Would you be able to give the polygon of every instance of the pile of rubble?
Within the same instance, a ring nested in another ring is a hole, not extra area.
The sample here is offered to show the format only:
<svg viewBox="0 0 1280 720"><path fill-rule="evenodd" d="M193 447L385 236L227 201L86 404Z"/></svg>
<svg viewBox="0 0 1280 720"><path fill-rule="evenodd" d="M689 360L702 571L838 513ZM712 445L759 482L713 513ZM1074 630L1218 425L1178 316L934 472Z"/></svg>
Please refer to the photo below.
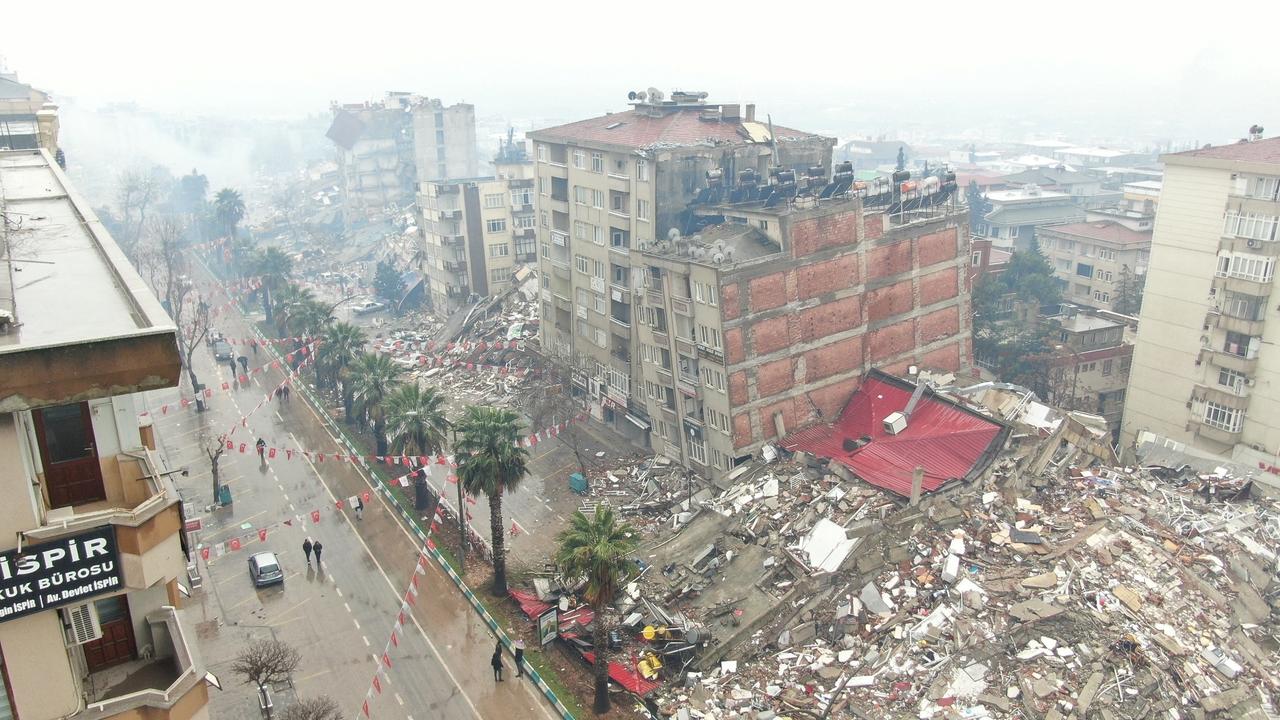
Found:
<svg viewBox="0 0 1280 720"><path fill-rule="evenodd" d="M657 701L661 714L682 717L761 718L801 711L837 718L1203 717L1227 711L1232 718L1270 710L1278 648L1270 616L1280 583L1275 583L1280 509L1273 500L1248 498L1251 482L1222 471L1206 474L1160 468L1063 468L1030 493L999 473L969 496L930 497L917 508L900 508L877 491L852 489L841 479L812 470L780 478L776 468L710 501L703 512L719 519L709 553L697 552L643 577L647 597L667 602L714 638ZM720 605L749 609L754 595L765 608L756 619L725 622ZM711 607L688 598L712 593L717 585L734 588Z"/></svg>

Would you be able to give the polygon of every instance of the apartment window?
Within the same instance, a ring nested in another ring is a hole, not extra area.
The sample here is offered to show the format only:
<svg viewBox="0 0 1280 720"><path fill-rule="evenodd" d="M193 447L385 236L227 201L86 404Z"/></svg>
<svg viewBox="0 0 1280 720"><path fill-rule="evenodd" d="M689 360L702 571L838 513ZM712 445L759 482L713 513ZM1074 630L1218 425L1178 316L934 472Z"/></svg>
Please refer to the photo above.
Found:
<svg viewBox="0 0 1280 720"><path fill-rule="evenodd" d="M585 169L585 153L580 150L575 150L573 153L573 167L579 169Z"/></svg>
<svg viewBox="0 0 1280 720"><path fill-rule="evenodd" d="M593 172L600 173L604 173L604 162L602 153L598 152L591 152L591 168Z"/></svg>
<svg viewBox="0 0 1280 720"><path fill-rule="evenodd" d="M541 210L540 213L540 223L542 227L549 227L549 215L547 210Z"/></svg>
<svg viewBox="0 0 1280 720"><path fill-rule="evenodd" d="M728 415L711 408L706 408L706 415L710 425L721 432L726 434L730 434L730 421Z"/></svg>
<svg viewBox="0 0 1280 720"><path fill-rule="evenodd" d="M1076 283L1074 286L1074 295L1081 297L1086 297L1090 296L1091 292L1090 286Z"/></svg>
<svg viewBox="0 0 1280 720"><path fill-rule="evenodd" d="M504 197L500 192L495 194L488 194L484 195L484 208L501 208L504 204Z"/></svg>
<svg viewBox="0 0 1280 720"><path fill-rule="evenodd" d="M1230 408L1210 401L1206 403L1204 414L1204 424L1231 433L1241 432L1243 420L1243 411L1238 409Z"/></svg>
<svg viewBox="0 0 1280 720"><path fill-rule="evenodd" d="M580 255L575 255L574 259L575 263L575 268L579 273L586 274L589 272L589 260L586 256Z"/></svg>
<svg viewBox="0 0 1280 720"><path fill-rule="evenodd" d="M1280 178L1265 176L1235 176L1234 194L1269 200L1276 200L1278 187L1280 187Z"/></svg>
<svg viewBox="0 0 1280 720"><path fill-rule="evenodd" d="M546 145L537 145L537 157L538 161L543 162L547 162L548 158L548 153Z"/></svg>
<svg viewBox="0 0 1280 720"><path fill-rule="evenodd" d="M615 264L611 264L611 278L612 284L629 289L629 267Z"/></svg>
<svg viewBox="0 0 1280 720"><path fill-rule="evenodd" d="M599 246L604 246L605 242L605 237L604 228L600 226L593 226L592 239L593 243Z"/></svg>
<svg viewBox="0 0 1280 720"><path fill-rule="evenodd" d="M1074 241L1069 239L1062 238L1058 240L1058 248L1061 250L1067 250L1069 251L1074 250Z"/></svg>
<svg viewBox="0 0 1280 720"><path fill-rule="evenodd" d="M717 306L717 289L714 284L704 283L696 281L692 283L693 289L694 300L698 302L711 306Z"/></svg>
<svg viewBox="0 0 1280 720"><path fill-rule="evenodd" d="M658 399L660 392L660 387L658 384L651 381L645 381L646 396L650 399Z"/></svg>
<svg viewBox="0 0 1280 720"><path fill-rule="evenodd" d="M530 188L519 188L511 191L510 194L512 205L515 207L519 207L532 204L532 192Z"/></svg>
<svg viewBox="0 0 1280 720"><path fill-rule="evenodd" d="M1255 357L1258 338L1239 333L1227 331L1223 347L1223 351L1236 356L1250 358Z"/></svg>
<svg viewBox="0 0 1280 720"><path fill-rule="evenodd" d="M590 301L590 293L586 288L580 287L575 290L575 296L576 302L579 307L585 308L589 307Z"/></svg>
<svg viewBox="0 0 1280 720"><path fill-rule="evenodd" d="M644 221L649 221L649 212L650 204L648 200L638 199L636 206L636 213L637 219Z"/></svg>
<svg viewBox="0 0 1280 720"><path fill-rule="evenodd" d="M1107 282L1111 282L1113 278L1113 271L1095 270L1095 278Z"/></svg>
<svg viewBox="0 0 1280 720"><path fill-rule="evenodd" d="M1101 374L1104 376L1108 376L1112 374L1113 370L1113 359L1107 359L1102 362L1102 367Z"/></svg>
<svg viewBox="0 0 1280 720"><path fill-rule="evenodd" d="M489 233L496 233L505 232L507 228L506 220L503 217L498 219L491 219L486 221L486 231Z"/></svg>
<svg viewBox="0 0 1280 720"><path fill-rule="evenodd" d="M609 386L614 389L619 391L630 396L630 376L626 373L613 368L609 368Z"/></svg>
<svg viewBox="0 0 1280 720"><path fill-rule="evenodd" d="M1110 303L1109 292L1099 290L1094 292L1094 299L1099 302L1104 303Z"/></svg>
<svg viewBox="0 0 1280 720"><path fill-rule="evenodd" d="M549 194L548 183L545 178L539 177L537 181L539 192L542 196L548 196Z"/></svg>
<svg viewBox="0 0 1280 720"><path fill-rule="evenodd" d="M1070 259L1066 258L1059 258L1056 262L1057 271L1058 270L1065 272L1069 272L1071 268L1071 263Z"/></svg>
<svg viewBox="0 0 1280 720"><path fill-rule="evenodd" d="M545 259L550 259L551 255L550 250L550 245L547 243L541 243L542 251L541 256ZM546 279L544 275L544 280Z"/></svg>
<svg viewBox="0 0 1280 720"><path fill-rule="evenodd" d="M1234 292L1225 294L1222 311L1229 316L1239 319L1250 321L1258 321L1263 319L1266 298Z"/></svg>
<svg viewBox="0 0 1280 720"><path fill-rule="evenodd" d="M1236 211L1230 211L1226 213L1224 233L1230 236L1267 241L1274 240L1278 220L1276 216L1265 216L1252 213L1241 214Z"/></svg>
<svg viewBox="0 0 1280 720"><path fill-rule="evenodd" d="M1020 226L1014 226L1010 228L1008 238L1016 238L1019 236Z"/></svg>
<svg viewBox="0 0 1280 720"><path fill-rule="evenodd" d="M1275 259L1271 258L1247 254L1228 254L1219 257L1218 276L1227 276L1261 282L1270 282L1273 275Z"/></svg>
<svg viewBox="0 0 1280 720"><path fill-rule="evenodd" d="M724 372L710 365L703 365L700 369L700 373L702 377L703 383L707 388L713 389L722 392L725 390L725 377Z"/></svg>
<svg viewBox="0 0 1280 720"><path fill-rule="evenodd" d="M628 201L629 199L627 194L616 193L611 195L611 207L612 211L621 214L628 214L629 212Z"/></svg>
<svg viewBox="0 0 1280 720"><path fill-rule="evenodd" d="M605 348L607 345L607 334L603 329L595 328L593 329L594 335L593 341L599 348ZM629 381L627 392L629 393Z"/></svg>
<svg viewBox="0 0 1280 720"><path fill-rule="evenodd" d="M489 244L488 249L489 257L491 258L508 257L510 253L510 245L506 243L499 243L497 244Z"/></svg>
<svg viewBox="0 0 1280 720"><path fill-rule="evenodd" d="M1088 278L1092 278L1094 269L1091 264L1077 263L1076 270L1076 274L1081 277Z"/></svg>
<svg viewBox="0 0 1280 720"><path fill-rule="evenodd" d="M758 220L758 227L763 231L768 231L769 227L769 221L765 220Z"/></svg>
<svg viewBox="0 0 1280 720"><path fill-rule="evenodd" d="M1237 393L1241 392L1245 386L1247 376L1240 372L1228 369L1219 369L1218 384L1228 388Z"/></svg>
<svg viewBox="0 0 1280 720"><path fill-rule="evenodd" d="M719 329L699 324L699 340L702 344L711 348L718 349L721 347L720 333Z"/></svg>
<svg viewBox="0 0 1280 720"><path fill-rule="evenodd" d="M689 441L690 458L701 464L706 465L706 447L703 440L690 434Z"/></svg>
<svg viewBox="0 0 1280 720"><path fill-rule="evenodd" d="M586 206L589 201L589 188L582 186L574 185L574 191L575 203Z"/></svg>
<svg viewBox="0 0 1280 720"><path fill-rule="evenodd" d="M602 315L607 312L607 305L606 296L601 293L593 293L592 295L593 311Z"/></svg>
<svg viewBox="0 0 1280 720"><path fill-rule="evenodd" d="M495 268L490 270L489 275L490 282L495 283L500 283L508 281L511 277L511 267L504 267L502 268Z"/></svg>
<svg viewBox="0 0 1280 720"><path fill-rule="evenodd" d="M1112 249L1098 247L1098 258L1101 260L1114 261L1116 257L1115 251Z"/></svg>
<svg viewBox="0 0 1280 720"><path fill-rule="evenodd" d="M534 229L537 223L535 217L531 215L523 215L514 218L513 222L515 229Z"/></svg>
<svg viewBox="0 0 1280 720"><path fill-rule="evenodd" d="M981 264L981 252L974 252L971 256L971 265L976 266Z"/></svg>
<svg viewBox="0 0 1280 720"><path fill-rule="evenodd" d="M587 224L580 221L574 221L574 238L578 240L587 240Z"/></svg>
<svg viewBox="0 0 1280 720"><path fill-rule="evenodd" d="M636 160L637 179L641 181L649 181L649 168L647 160L643 159Z"/></svg>
<svg viewBox="0 0 1280 720"><path fill-rule="evenodd" d="M603 209L605 204L605 193L600 190L592 190L592 207L598 209Z"/></svg>
<svg viewBox="0 0 1280 720"><path fill-rule="evenodd" d="M597 260L593 260L593 277L604 279L606 276L606 265L603 261Z"/></svg>
<svg viewBox="0 0 1280 720"><path fill-rule="evenodd" d="M576 321L576 334L581 337L590 339L592 334L590 325L584 320L580 319Z"/></svg>
<svg viewBox="0 0 1280 720"><path fill-rule="evenodd" d="M611 228L611 247L624 250L629 249L629 243L627 231L615 228Z"/></svg>
<svg viewBox="0 0 1280 720"><path fill-rule="evenodd" d="M1130 369L1131 363L1131 358L1127 356L1121 358L1120 363L1120 372L1126 372Z"/></svg>

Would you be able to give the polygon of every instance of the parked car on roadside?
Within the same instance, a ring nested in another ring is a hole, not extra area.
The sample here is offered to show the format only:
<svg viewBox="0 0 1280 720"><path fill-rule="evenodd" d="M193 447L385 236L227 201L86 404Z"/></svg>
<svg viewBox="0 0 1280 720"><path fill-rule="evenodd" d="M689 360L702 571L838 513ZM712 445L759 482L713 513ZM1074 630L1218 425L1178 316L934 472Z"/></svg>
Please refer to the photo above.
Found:
<svg viewBox="0 0 1280 720"><path fill-rule="evenodd" d="M262 587L274 584L283 584L284 580L283 570L274 552L264 552L254 554L248 559L249 575L255 587Z"/></svg>
<svg viewBox="0 0 1280 720"><path fill-rule="evenodd" d="M213 350L215 358L220 361L233 359L234 352L230 344L226 340L221 339L214 341Z"/></svg>
<svg viewBox="0 0 1280 720"><path fill-rule="evenodd" d="M373 313L387 308L385 304L370 299L354 305L352 309L353 313L357 315L364 315Z"/></svg>

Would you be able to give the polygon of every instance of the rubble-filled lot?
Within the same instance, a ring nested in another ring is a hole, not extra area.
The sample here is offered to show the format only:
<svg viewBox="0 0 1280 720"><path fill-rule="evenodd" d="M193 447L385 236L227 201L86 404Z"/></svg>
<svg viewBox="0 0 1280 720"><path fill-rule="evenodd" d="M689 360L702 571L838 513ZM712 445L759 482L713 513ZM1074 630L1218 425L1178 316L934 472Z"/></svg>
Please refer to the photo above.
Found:
<svg viewBox="0 0 1280 720"><path fill-rule="evenodd" d="M674 674L656 701L662 715L711 718L820 717L830 703L829 717L1012 718L1265 717L1271 706L1277 648L1271 621L1280 509L1272 499L1244 497L1250 483L1227 475L1152 468L1053 469L1022 490L1009 462L981 488L909 509L833 475L776 466L712 500L687 529L710 528L680 547L680 534L652 549L650 557L669 556L666 567L652 567L641 580L646 596L713 639L690 662L682 683ZM705 541L713 549L688 552Z"/></svg>

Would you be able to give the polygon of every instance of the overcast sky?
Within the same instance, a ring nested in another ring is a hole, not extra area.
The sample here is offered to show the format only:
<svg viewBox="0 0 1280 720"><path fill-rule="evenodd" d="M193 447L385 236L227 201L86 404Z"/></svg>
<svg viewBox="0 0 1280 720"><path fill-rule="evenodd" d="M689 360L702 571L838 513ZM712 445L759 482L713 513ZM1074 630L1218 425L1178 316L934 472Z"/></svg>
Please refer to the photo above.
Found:
<svg viewBox="0 0 1280 720"><path fill-rule="evenodd" d="M477 104L477 113L551 120L625 108L627 89L707 89L713 100L757 102L778 121L828 133L893 130L898 127L1001 124L1034 133L1047 125L1105 136L1132 127L1165 129L1169 137L1221 141L1256 122L1280 132L1280 55L1269 38L1280 20L1280 2L1031 2L788 2L716 4L670 0L570 2L257 2L185 3L6 3L0 53L21 79L63 97L92 102L129 99L158 110L295 116L325 110L331 100L360 101L392 88Z"/></svg>

